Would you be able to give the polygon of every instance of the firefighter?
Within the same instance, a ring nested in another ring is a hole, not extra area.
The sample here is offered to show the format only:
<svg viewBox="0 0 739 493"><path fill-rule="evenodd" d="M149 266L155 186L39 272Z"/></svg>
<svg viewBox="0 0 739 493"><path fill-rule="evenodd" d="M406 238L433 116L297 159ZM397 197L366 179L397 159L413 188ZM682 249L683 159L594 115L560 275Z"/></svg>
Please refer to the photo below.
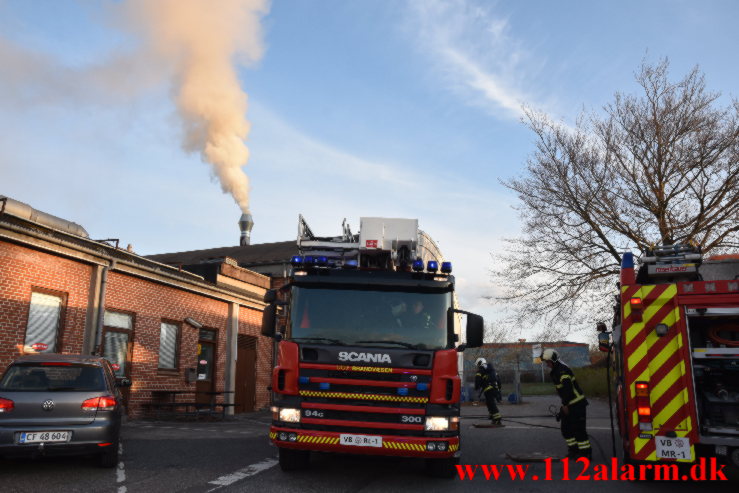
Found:
<svg viewBox="0 0 739 493"><path fill-rule="evenodd" d="M478 358L476 361L477 372L475 376L475 389L480 390L484 395L492 424L497 425L501 425L501 416L496 403L496 390L499 381L496 373L492 365L487 363L485 358Z"/></svg>
<svg viewBox="0 0 739 493"><path fill-rule="evenodd" d="M561 423L561 432L568 446L568 458L584 457L591 458L591 446L586 429L586 407L588 403L571 369L559 359L558 353L553 349L545 349L542 353L541 358L551 370L550 375L562 402L559 415Z"/></svg>

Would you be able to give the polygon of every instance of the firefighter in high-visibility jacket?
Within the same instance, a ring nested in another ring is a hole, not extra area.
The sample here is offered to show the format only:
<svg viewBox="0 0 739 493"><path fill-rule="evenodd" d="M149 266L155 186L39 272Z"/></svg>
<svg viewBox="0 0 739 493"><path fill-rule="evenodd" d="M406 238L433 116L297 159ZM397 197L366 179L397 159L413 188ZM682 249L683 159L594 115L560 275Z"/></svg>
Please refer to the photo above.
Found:
<svg viewBox="0 0 739 493"><path fill-rule="evenodd" d="M480 390L484 395L492 424L500 426L502 418L496 403L496 397L499 386L499 381L492 365L488 364L484 358L478 358L476 361L477 372L475 376L475 389Z"/></svg>
<svg viewBox="0 0 739 493"><path fill-rule="evenodd" d="M542 353L541 358L551 369L551 378L561 399L562 404L559 415L561 422L561 431L568 447L568 457L572 458L583 457L591 458L592 451L586 428L586 409L588 402L577 381L571 369L559 359L558 353L552 349L545 349Z"/></svg>

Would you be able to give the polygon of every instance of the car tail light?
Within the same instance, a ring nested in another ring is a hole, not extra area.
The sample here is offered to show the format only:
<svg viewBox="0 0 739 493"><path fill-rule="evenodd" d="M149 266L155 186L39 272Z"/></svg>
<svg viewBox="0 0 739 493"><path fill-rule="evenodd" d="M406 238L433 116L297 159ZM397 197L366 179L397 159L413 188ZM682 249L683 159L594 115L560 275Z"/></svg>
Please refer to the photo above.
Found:
<svg viewBox="0 0 739 493"><path fill-rule="evenodd" d="M14 408L14 401L8 399L2 398L0 398L0 413L4 413L11 412Z"/></svg>
<svg viewBox="0 0 739 493"><path fill-rule="evenodd" d="M116 399L112 396L104 396L102 397L97 397L85 400L82 404L81 408L85 411L110 411L114 410L117 403Z"/></svg>

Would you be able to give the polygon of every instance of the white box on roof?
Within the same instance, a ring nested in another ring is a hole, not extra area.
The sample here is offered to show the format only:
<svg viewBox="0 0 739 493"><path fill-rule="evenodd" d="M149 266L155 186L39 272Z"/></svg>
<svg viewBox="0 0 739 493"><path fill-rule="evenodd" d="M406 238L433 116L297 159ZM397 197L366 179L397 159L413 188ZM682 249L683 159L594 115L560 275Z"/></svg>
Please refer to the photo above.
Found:
<svg viewBox="0 0 739 493"><path fill-rule="evenodd" d="M418 239L418 219L363 217L360 220L359 248L365 250L381 250L390 251L397 248L401 245L405 245L409 246L411 250L415 249Z"/></svg>

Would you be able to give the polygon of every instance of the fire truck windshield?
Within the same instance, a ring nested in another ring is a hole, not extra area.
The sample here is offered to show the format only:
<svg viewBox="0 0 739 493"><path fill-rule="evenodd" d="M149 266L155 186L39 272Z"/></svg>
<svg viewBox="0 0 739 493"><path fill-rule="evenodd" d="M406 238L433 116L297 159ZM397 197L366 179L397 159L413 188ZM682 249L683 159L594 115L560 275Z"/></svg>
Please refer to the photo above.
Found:
<svg viewBox="0 0 739 493"><path fill-rule="evenodd" d="M368 346L383 345L407 347L417 349L441 349L448 346L447 324L447 311L451 304L452 294L448 292L385 291L361 289L331 289L307 287L293 287L290 315L291 338L297 342L312 342L328 344Z"/></svg>

